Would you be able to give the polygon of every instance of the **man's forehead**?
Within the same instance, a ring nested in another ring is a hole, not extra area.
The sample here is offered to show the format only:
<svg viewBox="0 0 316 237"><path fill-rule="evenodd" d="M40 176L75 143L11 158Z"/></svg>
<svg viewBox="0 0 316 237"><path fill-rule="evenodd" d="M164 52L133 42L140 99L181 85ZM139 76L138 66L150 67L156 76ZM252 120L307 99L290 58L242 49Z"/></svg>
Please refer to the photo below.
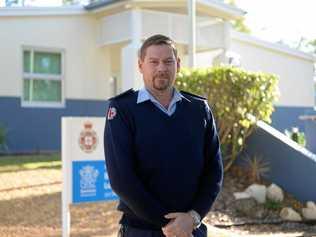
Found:
<svg viewBox="0 0 316 237"><path fill-rule="evenodd" d="M168 45L163 44L161 45L152 45L147 48L146 51L145 57L148 58L163 58L161 57L167 58L171 57L172 59L174 56L174 55L172 47Z"/></svg>

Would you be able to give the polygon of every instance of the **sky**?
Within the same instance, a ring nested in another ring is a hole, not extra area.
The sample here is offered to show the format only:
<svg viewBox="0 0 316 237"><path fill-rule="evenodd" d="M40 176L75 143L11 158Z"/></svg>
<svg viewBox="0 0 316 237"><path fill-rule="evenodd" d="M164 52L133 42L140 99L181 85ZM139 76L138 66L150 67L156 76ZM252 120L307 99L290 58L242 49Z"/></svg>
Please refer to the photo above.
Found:
<svg viewBox="0 0 316 237"><path fill-rule="evenodd" d="M294 43L299 41L301 37L309 39L316 39L316 0L235 0L236 4L243 10L247 11L245 24L251 29L253 35L259 38L273 42L277 42L281 40L288 43L290 42ZM63 0L23 0L29 4L36 4L42 6L60 4ZM5 0L0 0L0 6L4 5Z"/></svg>
<svg viewBox="0 0 316 237"><path fill-rule="evenodd" d="M236 0L237 6L246 11L247 11L245 23L251 30L253 35L259 38L274 42L282 40L287 42L294 41L292 42L299 41L301 37L309 39L316 39L316 0Z"/></svg>

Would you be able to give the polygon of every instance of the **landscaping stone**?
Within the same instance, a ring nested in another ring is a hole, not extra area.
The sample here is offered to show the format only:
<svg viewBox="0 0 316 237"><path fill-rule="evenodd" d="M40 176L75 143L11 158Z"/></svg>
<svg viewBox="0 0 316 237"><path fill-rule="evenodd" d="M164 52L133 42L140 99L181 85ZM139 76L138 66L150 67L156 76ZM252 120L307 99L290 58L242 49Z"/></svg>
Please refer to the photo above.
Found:
<svg viewBox="0 0 316 237"><path fill-rule="evenodd" d="M307 207L302 209L302 216L305 218L303 219L310 220L316 220L316 207L315 203L314 203L310 201L311 202L307 202Z"/></svg>
<svg viewBox="0 0 316 237"><path fill-rule="evenodd" d="M261 219L265 217L267 213L266 213L264 208L263 206L258 204L256 200L253 198L240 198L242 199L237 199L234 203L234 207L238 213L249 218Z"/></svg>
<svg viewBox="0 0 316 237"><path fill-rule="evenodd" d="M296 212L296 211L289 207L286 207L282 209L280 213L280 217L284 220L291 221L296 221L294 222L301 221L302 221L302 218L299 213Z"/></svg>
<svg viewBox="0 0 316 237"><path fill-rule="evenodd" d="M267 189L267 198L272 201L277 202L282 202L284 200L284 196L283 192L281 188L275 184L271 184Z"/></svg>
<svg viewBox="0 0 316 237"><path fill-rule="evenodd" d="M266 187L263 185L255 184L253 184L249 186L245 191L247 193L252 197L259 203L265 203L266 199Z"/></svg>
<svg viewBox="0 0 316 237"><path fill-rule="evenodd" d="M233 193L233 194L236 200L241 199L247 199L252 197L248 194L250 193L242 192L237 192Z"/></svg>
<svg viewBox="0 0 316 237"><path fill-rule="evenodd" d="M239 199L234 202L234 206L238 212L242 214L247 216L251 216L253 212L253 209L256 207L257 203L255 199L253 198L246 198L242 199Z"/></svg>

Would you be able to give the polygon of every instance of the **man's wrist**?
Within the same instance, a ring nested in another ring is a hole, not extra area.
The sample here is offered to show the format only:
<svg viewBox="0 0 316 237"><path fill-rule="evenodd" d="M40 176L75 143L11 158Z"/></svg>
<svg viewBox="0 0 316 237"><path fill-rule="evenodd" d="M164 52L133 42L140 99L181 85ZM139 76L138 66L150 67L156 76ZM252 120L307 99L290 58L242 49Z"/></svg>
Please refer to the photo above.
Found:
<svg viewBox="0 0 316 237"><path fill-rule="evenodd" d="M198 214L195 210L191 210L187 212L189 213L188 214L192 217L193 221L193 223L194 229L198 228L200 226L201 222L201 218L199 214L199 212Z"/></svg>

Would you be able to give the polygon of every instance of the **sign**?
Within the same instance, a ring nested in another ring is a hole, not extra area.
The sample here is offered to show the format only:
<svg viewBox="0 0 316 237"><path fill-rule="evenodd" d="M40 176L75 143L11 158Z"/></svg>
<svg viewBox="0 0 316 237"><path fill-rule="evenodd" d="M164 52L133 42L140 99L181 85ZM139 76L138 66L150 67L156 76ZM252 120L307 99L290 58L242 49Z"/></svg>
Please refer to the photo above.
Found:
<svg viewBox="0 0 316 237"><path fill-rule="evenodd" d="M70 217L69 204L78 204L88 202L106 201L118 199L117 195L111 189L106 169L105 162L103 142L103 137L105 122L105 118L91 117L62 117L62 163L63 177L62 206L63 237L68 237L70 234Z"/></svg>
<svg viewBox="0 0 316 237"><path fill-rule="evenodd" d="M113 200L117 198L111 189L105 167L104 161L75 161L72 165L73 182L72 189L73 196L72 197L73 203L89 202Z"/></svg>

